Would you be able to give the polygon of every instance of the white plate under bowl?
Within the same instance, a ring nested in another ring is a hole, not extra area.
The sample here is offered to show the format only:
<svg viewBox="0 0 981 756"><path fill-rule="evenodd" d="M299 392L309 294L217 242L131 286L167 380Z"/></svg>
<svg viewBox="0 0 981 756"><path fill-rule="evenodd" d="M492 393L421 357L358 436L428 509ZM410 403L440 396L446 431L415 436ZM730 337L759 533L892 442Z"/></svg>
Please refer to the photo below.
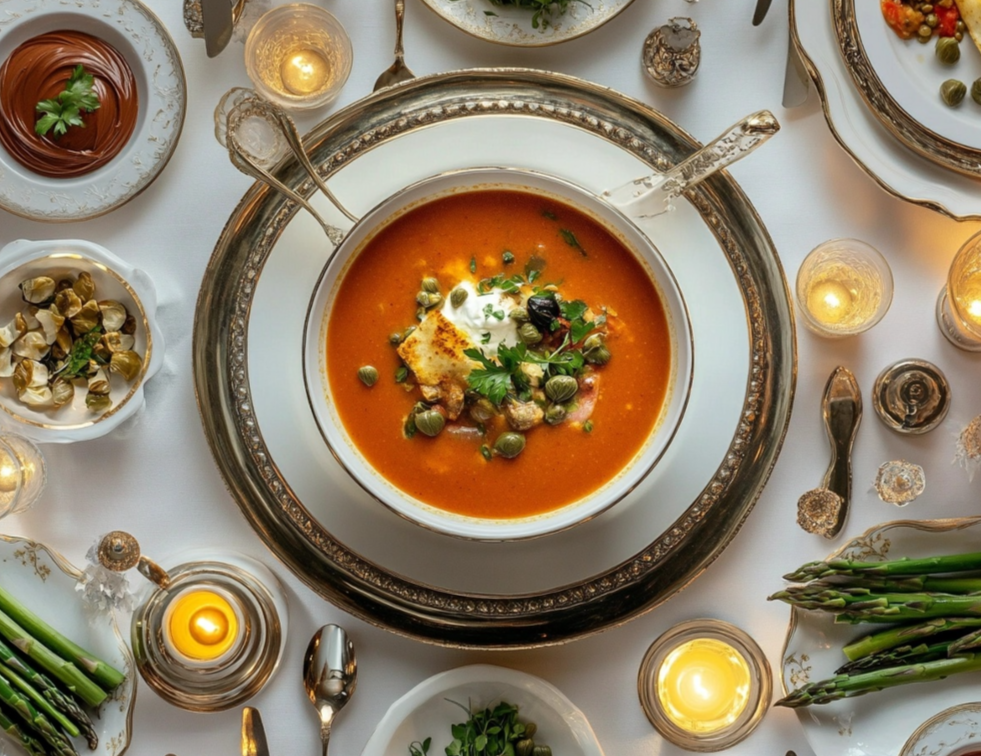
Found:
<svg viewBox="0 0 981 756"><path fill-rule="evenodd" d="M896 756L912 733L924 722L948 707L978 700L978 680L976 672L952 676L936 682L912 684L797 710L807 739L817 756ZM894 521L877 526L845 544L833 556L872 562L905 557L916 558L945 554L978 552L981 535L981 517L930 521ZM829 678L846 660L842 652L843 645L886 626L835 624L832 615L793 608L782 660L781 680L785 694L807 683Z"/></svg>
<svg viewBox="0 0 981 756"><path fill-rule="evenodd" d="M21 281L45 274L57 280L86 271L90 273L96 286L96 299L119 301L137 321L134 350L143 357L143 368L134 380L128 383L118 376L111 376L111 407L103 413L93 413L85 405L86 390L76 390L73 402L59 409L35 409L19 402L11 378L0 379L0 423L40 443L69 443L98 437L106 434L137 413L143 406L143 387L162 365L164 348L163 336L156 322L156 295L152 282L144 272L129 265L101 246L84 240L17 240L0 249L0 325L6 325L16 313L26 308L18 288Z"/></svg>
<svg viewBox="0 0 981 756"><path fill-rule="evenodd" d="M27 607L57 630L125 674L124 681L99 708L98 717L92 718L100 744L91 752L80 738L76 742L78 753L96 756L122 756L128 749L132 736L132 719L136 696L135 663L111 613L95 609L84 602L76 586L83 574L63 557L44 545L22 538L0 535L0 584ZM8 743L6 734L0 733L0 753Z"/></svg>
<svg viewBox="0 0 981 756"><path fill-rule="evenodd" d="M392 705L377 726L360 756L406 756L410 743L433 737L429 754L438 756L451 741L450 726L465 721L466 715L454 701L477 708L492 707L502 701L517 705L519 719L524 722L534 722L538 729L534 736L535 744L548 745L556 756L603 756L603 751L583 713L559 690L542 679L520 671L494 665L471 665L440 673L420 683Z"/></svg>
<svg viewBox="0 0 981 756"><path fill-rule="evenodd" d="M60 179L37 175L16 161L0 145L0 208L32 220L56 222L80 221L100 216L128 202L153 182L169 161L181 134L186 108L186 83L179 53L167 30L155 15L137 0L3 0L0 22L0 65L22 43L40 34L63 29L71 29L91 34L109 43L125 58L135 77L139 101L137 122L133 133L121 152L110 162L93 172L73 178Z"/></svg>
<svg viewBox="0 0 981 756"><path fill-rule="evenodd" d="M479 168L449 172L419 181L378 204L360 220L328 262L311 299L304 332L304 382L313 412L325 441L343 468L370 494L397 513L414 522L438 532L463 538L487 541L508 541L526 539L562 531L591 519L626 497L658 464L672 440L686 408L690 392L694 346L685 301L671 271L653 244L629 219L591 193L568 182L536 172L502 168ZM442 510L414 497L392 485L365 459L349 436L335 407L327 369L327 333L336 294L353 261L379 232L407 212L444 196L492 190L510 190L571 205L604 227L632 253L651 278L664 308L671 337L671 368L667 392L655 425L645 444L622 470L587 496L553 511L530 517L503 519L469 517Z"/></svg>

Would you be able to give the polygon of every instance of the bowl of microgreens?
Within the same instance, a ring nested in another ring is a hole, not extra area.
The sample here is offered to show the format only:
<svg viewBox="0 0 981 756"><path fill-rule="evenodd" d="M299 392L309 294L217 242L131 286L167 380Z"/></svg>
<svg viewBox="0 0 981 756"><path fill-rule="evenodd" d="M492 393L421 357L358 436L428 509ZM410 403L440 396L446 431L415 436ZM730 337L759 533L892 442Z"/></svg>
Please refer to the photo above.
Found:
<svg viewBox="0 0 981 756"><path fill-rule="evenodd" d="M313 416L334 459L367 492L398 515L434 531L471 540L508 541L540 537L585 523L628 497L643 497L645 480L667 452L685 413L693 376L692 332L682 293L662 255L635 222L592 192L552 176L510 168L476 168L443 174L409 186L362 216L329 258L309 304L304 336L304 380Z"/></svg>
<svg viewBox="0 0 981 756"><path fill-rule="evenodd" d="M97 244L81 240L26 241L17 240L0 249L0 422L39 442L68 443L103 436L142 409L144 386L163 364L163 337L155 321L156 293L148 276Z"/></svg>

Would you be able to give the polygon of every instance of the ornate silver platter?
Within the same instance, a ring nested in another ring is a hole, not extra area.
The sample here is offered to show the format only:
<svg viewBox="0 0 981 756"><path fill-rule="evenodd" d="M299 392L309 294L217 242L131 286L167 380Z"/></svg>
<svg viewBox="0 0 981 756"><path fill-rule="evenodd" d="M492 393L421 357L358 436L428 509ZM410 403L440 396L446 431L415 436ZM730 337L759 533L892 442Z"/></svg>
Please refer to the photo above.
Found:
<svg viewBox="0 0 981 756"><path fill-rule="evenodd" d="M345 474L324 445L305 397L300 356L308 299L330 249L320 225L293 203L257 184L248 192L228 222L205 273L198 302L193 347L196 390L205 431L221 473L244 514L270 549L315 591L356 616L400 634L453 647L516 648L560 643L623 623L652 608L697 577L729 543L752 508L779 453L791 408L795 376L795 348L792 312L782 269L760 220L731 177L722 172L697 188L674 212L639 225L669 262L688 303L695 347L692 390L686 415L662 463L632 494L603 515L568 531L528 542L480 543L444 536L409 523L376 502ZM360 216L405 185L442 172L478 166L506 166L546 172L596 192L682 160L699 146L692 138L650 108L604 88L569 77L531 70L496 69L442 73L377 93L330 117L305 141L314 163L349 210ZM307 197L314 189L298 164L286 161L277 170L278 178ZM310 200L328 220L340 218L324 198Z"/></svg>
<svg viewBox="0 0 981 756"><path fill-rule="evenodd" d="M551 15L547 24L539 23L538 29L533 26L534 11L530 10L496 5L490 0L422 0L428 7L452 25L472 36L503 45L523 47L536 47L549 46L580 37L604 25L622 12L634 0L590 0L586 2L571 2L564 14Z"/></svg>

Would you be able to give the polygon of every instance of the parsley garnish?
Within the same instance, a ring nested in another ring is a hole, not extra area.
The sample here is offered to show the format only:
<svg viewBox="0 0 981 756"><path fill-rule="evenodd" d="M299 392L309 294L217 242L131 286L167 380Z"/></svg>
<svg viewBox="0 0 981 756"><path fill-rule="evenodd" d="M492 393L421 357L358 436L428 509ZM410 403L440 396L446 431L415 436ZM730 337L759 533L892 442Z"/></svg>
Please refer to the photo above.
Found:
<svg viewBox="0 0 981 756"><path fill-rule="evenodd" d="M85 124L81 116L81 112L92 112L101 106L94 88L94 76L86 72L82 64L76 66L67 82L63 91L58 94L56 98L43 100L37 103L36 111L43 114L34 125L37 134L43 136L53 129L53 134L56 139L65 134L70 126L84 127Z"/></svg>
<svg viewBox="0 0 981 756"><path fill-rule="evenodd" d="M481 335L481 344L487 344L490 342L491 338L491 334L490 332L486 332Z"/></svg>
<svg viewBox="0 0 981 756"><path fill-rule="evenodd" d="M505 250L502 255L502 260L504 265L508 265L514 262L515 258L514 254L509 250Z"/></svg>
<svg viewBox="0 0 981 756"><path fill-rule="evenodd" d="M573 232L568 229L560 228L559 232L567 244L580 252L583 257L587 257L587 253Z"/></svg>
<svg viewBox="0 0 981 756"><path fill-rule="evenodd" d="M502 344L498 349L497 362L490 359L479 349L465 350L466 355L479 363L481 367L472 369L468 377L468 385L471 390L484 396L498 406L510 395L522 397L529 388L526 377L520 370L521 363L531 363L542 367L545 379L554 375L567 375L576 376L584 369L585 361L582 351L569 349L570 343L567 335L558 349L547 355L530 351L524 343L511 347Z"/></svg>
<svg viewBox="0 0 981 756"><path fill-rule="evenodd" d="M589 322L584 320L584 316L588 308L585 302L578 300L574 300L569 302L564 301L560 303L560 309L564 318L568 320L570 324L570 338L572 345L581 342L596 326L596 322Z"/></svg>
<svg viewBox="0 0 981 756"><path fill-rule="evenodd" d="M471 274L476 274L477 266L477 264L475 256L472 256L470 263L470 270Z"/></svg>
<svg viewBox="0 0 981 756"><path fill-rule="evenodd" d="M72 344L71 350L62 368L55 372L66 380L71 380L80 376L87 371L90 360L94 359L98 362L105 362L93 356L93 350L101 338L102 332L102 326L97 326Z"/></svg>
<svg viewBox="0 0 981 756"><path fill-rule="evenodd" d="M402 383L407 379L408 375L408 369L404 366L400 366L395 373L395 381L398 383Z"/></svg>
<svg viewBox="0 0 981 756"><path fill-rule="evenodd" d="M593 423L591 420L587 420L582 427L584 432L591 433L593 429Z"/></svg>
<svg viewBox="0 0 981 756"><path fill-rule="evenodd" d="M547 209L542 209L542 216L549 220L555 221L557 217L554 213Z"/></svg>

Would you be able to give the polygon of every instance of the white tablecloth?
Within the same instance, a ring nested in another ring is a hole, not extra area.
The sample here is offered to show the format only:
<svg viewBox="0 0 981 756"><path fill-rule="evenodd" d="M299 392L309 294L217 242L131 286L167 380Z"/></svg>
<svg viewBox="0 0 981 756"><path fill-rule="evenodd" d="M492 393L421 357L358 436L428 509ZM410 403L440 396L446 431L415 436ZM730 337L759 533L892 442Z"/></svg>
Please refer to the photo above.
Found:
<svg viewBox="0 0 981 756"><path fill-rule="evenodd" d="M820 483L829 452L820 417L820 396L831 369L842 363L854 370L865 395L866 414L854 449L854 507L845 532L854 535L883 520L976 514L980 479L970 486L964 472L951 466L956 432L981 410L980 356L955 350L934 325L933 305L952 256L977 224L958 223L887 195L837 146L827 127L815 92L802 108L788 111L780 106L788 30L786 3L777 1L762 27L751 27L754 0L639 0L607 26L577 41L538 50L513 49L475 40L448 25L416 0L407 4L406 43L408 64L419 74L476 66L522 65L572 74L618 89L661 110L700 140L709 140L746 113L770 107L784 129L758 153L731 169L765 222L791 279L807 251L826 238L851 236L865 239L884 252L895 273L895 302L881 325L861 337L838 341L820 340L798 325L799 369L795 411L781 458L759 503L729 548L692 586L654 611L618 629L561 647L517 653L467 653L408 641L355 620L309 591L265 551L223 486L201 430L192 382L191 334L197 288L218 234L250 181L233 168L213 135L212 110L229 86L249 86L238 41L215 60L183 28L180 0L149 0L177 42L187 74L189 101L183 136L169 167L143 195L105 218L55 227L0 213L0 240L80 237L98 242L147 271L157 284L167 349L165 366L146 389L147 407L137 424L107 438L71 446L45 447L50 472L48 489L32 511L0 522L0 531L42 539L79 564L95 536L117 527L137 534L145 553L155 558L192 546L229 548L259 556L274 568L288 588L291 611L287 657L279 674L251 703L262 710L273 754L318 753L316 718L301 689L300 660L311 632L328 621L345 625L357 645L360 674L357 693L336 723L331 752L342 755L358 754L389 705L411 687L434 673L468 663L487 662L519 667L553 682L585 712L608 756L670 755L683 753L657 736L641 711L636 692L637 669L649 642L677 621L706 615L732 621L755 637L777 671L788 618L787 607L764 601L790 567L825 554L834 544L797 529L794 503L801 492ZM872 413L868 391L881 368L905 356L931 359L947 373L954 394L950 415L941 427L925 437L902 437L886 429ZM239 753L239 711L199 716L168 706L140 683L132 756L219 756ZM354 69L336 107L367 94L379 72L391 64L394 33L392 0L323 0L349 30L355 49ZM652 28L677 15L692 15L702 29L703 65L692 86L663 91L644 78L640 65L641 43ZM878 500L870 487L879 463L900 457L926 468L927 493L902 512ZM810 754L796 714L775 708L751 738L731 750L735 754ZM305 130L326 114L298 118Z"/></svg>

